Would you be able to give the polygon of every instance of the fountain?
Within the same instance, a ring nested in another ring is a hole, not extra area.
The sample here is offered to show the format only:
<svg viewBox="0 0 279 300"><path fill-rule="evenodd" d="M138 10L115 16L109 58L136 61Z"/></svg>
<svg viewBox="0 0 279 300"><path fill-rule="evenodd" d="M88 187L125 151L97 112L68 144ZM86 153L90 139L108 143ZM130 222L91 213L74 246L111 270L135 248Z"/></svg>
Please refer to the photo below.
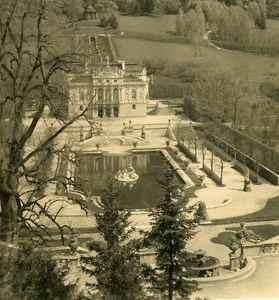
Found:
<svg viewBox="0 0 279 300"><path fill-rule="evenodd" d="M129 186L130 188L130 190L139 178L139 175L137 174L132 166L132 164L130 164L128 169L120 170L116 173L115 178L116 179L125 186L127 183Z"/></svg>
<svg viewBox="0 0 279 300"><path fill-rule="evenodd" d="M191 258L191 260L188 264L191 269L192 270L197 273L197 277L212 277L219 276L219 273L220 261L216 258L212 256L206 256L206 251L202 250L203 249L199 249L193 252L195 256Z"/></svg>

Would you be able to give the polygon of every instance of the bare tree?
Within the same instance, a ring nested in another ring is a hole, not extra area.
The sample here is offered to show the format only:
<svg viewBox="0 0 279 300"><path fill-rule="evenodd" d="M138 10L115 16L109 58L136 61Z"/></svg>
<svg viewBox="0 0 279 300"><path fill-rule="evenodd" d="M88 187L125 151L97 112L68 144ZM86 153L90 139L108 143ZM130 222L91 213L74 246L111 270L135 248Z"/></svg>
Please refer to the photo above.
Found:
<svg viewBox="0 0 279 300"><path fill-rule="evenodd" d="M53 144L57 137L68 127L85 114L86 109L69 120L64 118L55 104L54 100L62 96L67 101L63 85L56 84L61 78L59 74L65 74L70 71L69 66L78 61L79 56L73 53L67 47L67 42L59 34L64 27L64 18L59 9L59 1L47 0L40 0L36 1L30 0L1 0L0 7L0 127L1 148L0 153L0 189L1 211L1 239L7 242L17 244L20 227L38 226L42 229L47 229L38 221L43 212L54 224L58 225L57 214L52 215L48 214L50 202L44 203L40 201L44 195L35 194L43 184L54 181L56 178L46 178L42 181L38 176L38 171L54 152L58 151ZM44 111L48 108L60 124L57 129L52 131L33 147L29 147L33 137L44 117ZM25 116L27 108L30 104L35 108L33 116L26 123ZM27 187L23 192L21 188L24 183ZM35 214L38 218L31 218L30 213Z"/></svg>
<svg viewBox="0 0 279 300"><path fill-rule="evenodd" d="M205 73L202 79L194 83L192 94L192 101L204 119L217 120L223 122L230 122L234 127L242 125L248 119L250 107L253 105L255 92L251 88L245 77L236 73L232 73L216 71L217 72L211 72Z"/></svg>

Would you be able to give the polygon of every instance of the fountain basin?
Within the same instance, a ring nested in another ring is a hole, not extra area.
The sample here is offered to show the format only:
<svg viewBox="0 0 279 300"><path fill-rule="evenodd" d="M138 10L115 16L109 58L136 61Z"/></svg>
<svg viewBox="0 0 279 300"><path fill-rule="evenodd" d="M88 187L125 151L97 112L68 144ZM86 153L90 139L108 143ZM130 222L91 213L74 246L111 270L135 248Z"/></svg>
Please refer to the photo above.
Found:
<svg viewBox="0 0 279 300"><path fill-rule="evenodd" d="M216 257L210 256L206 256L206 251L205 251L201 249L194 251L194 255L189 261L187 264L190 269L193 270L197 277L210 277L219 276L220 272L219 270L220 266L220 261Z"/></svg>

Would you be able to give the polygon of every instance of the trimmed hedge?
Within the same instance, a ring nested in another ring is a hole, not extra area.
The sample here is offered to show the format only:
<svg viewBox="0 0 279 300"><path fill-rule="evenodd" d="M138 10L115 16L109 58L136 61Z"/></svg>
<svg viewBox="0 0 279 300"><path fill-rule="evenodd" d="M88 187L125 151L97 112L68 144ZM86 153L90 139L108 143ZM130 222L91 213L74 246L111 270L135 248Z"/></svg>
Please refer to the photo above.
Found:
<svg viewBox="0 0 279 300"><path fill-rule="evenodd" d="M190 150L184 145L180 142L179 141L177 145L178 147L187 157L191 159L192 162L197 162L197 159L194 153L190 152L192 151Z"/></svg>
<svg viewBox="0 0 279 300"><path fill-rule="evenodd" d="M204 130L206 138L225 151L227 151L231 156L235 156L238 161L244 162L251 170L255 171L256 164L256 160L261 163L258 165L260 166L259 175L277 186L279 182L279 152L268 146L234 129L223 124L211 123L212 132L207 131L209 130Z"/></svg>
<svg viewBox="0 0 279 300"><path fill-rule="evenodd" d="M218 185L223 185L222 181L221 183L221 178L213 171L204 164L204 167L203 165L202 169L208 176L210 178Z"/></svg>

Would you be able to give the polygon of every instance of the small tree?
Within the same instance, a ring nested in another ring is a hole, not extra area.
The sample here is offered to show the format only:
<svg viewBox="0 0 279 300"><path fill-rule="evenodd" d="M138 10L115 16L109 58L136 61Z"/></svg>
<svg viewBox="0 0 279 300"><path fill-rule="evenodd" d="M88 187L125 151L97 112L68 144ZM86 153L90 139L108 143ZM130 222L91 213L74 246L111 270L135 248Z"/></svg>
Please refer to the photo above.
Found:
<svg viewBox="0 0 279 300"><path fill-rule="evenodd" d="M118 29L119 25L117 20L114 14L112 14L107 20L106 25L109 26L110 26L114 29Z"/></svg>
<svg viewBox="0 0 279 300"><path fill-rule="evenodd" d="M105 28L107 24L107 20L105 16L103 16L100 21L100 22L99 26Z"/></svg>
<svg viewBox="0 0 279 300"><path fill-rule="evenodd" d="M181 207L186 203L178 203L174 197L174 191L178 188L174 181L174 171L170 168L166 166L164 179L159 181L159 185L164 191L164 196L150 214L151 218L151 231L145 234L147 244L155 248L156 254L156 265L154 269L154 275L152 278L152 290L156 292L160 292L160 299L187 299L197 288L197 282L193 281L189 279L191 273L185 264L188 257L185 247L188 240L192 239L194 235L194 230L197 225L196 221L186 218L185 214L193 210L192 206L189 208Z"/></svg>
<svg viewBox="0 0 279 300"><path fill-rule="evenodd" d="M115 180L110 180L102 198L103 209L103 213L95 213L97 228L100 234L103 238L105 242L97 242L92 240L88 244L88 248L98 254L94 257L84 258L85 265L90 266L90 268L83 268L90 276L95 276L97 283L90 286L97 290L96 299L124 300L137 299L142 299L144 294L142 285L143 281L143 265L140 264L139 255L140 242L137 240L129 240L131 232L135 229L130 227L131 224L129 220L130 212L120 207L119 201L120 191Z"/></svg>
<svg viewBox="0 0 279 300"><path fill-rule="evenodd" d="M150 15L153 11L155 7L154 5L154 1L152 0L145 0L145 11L144 9L145 14Z"/></svg>

